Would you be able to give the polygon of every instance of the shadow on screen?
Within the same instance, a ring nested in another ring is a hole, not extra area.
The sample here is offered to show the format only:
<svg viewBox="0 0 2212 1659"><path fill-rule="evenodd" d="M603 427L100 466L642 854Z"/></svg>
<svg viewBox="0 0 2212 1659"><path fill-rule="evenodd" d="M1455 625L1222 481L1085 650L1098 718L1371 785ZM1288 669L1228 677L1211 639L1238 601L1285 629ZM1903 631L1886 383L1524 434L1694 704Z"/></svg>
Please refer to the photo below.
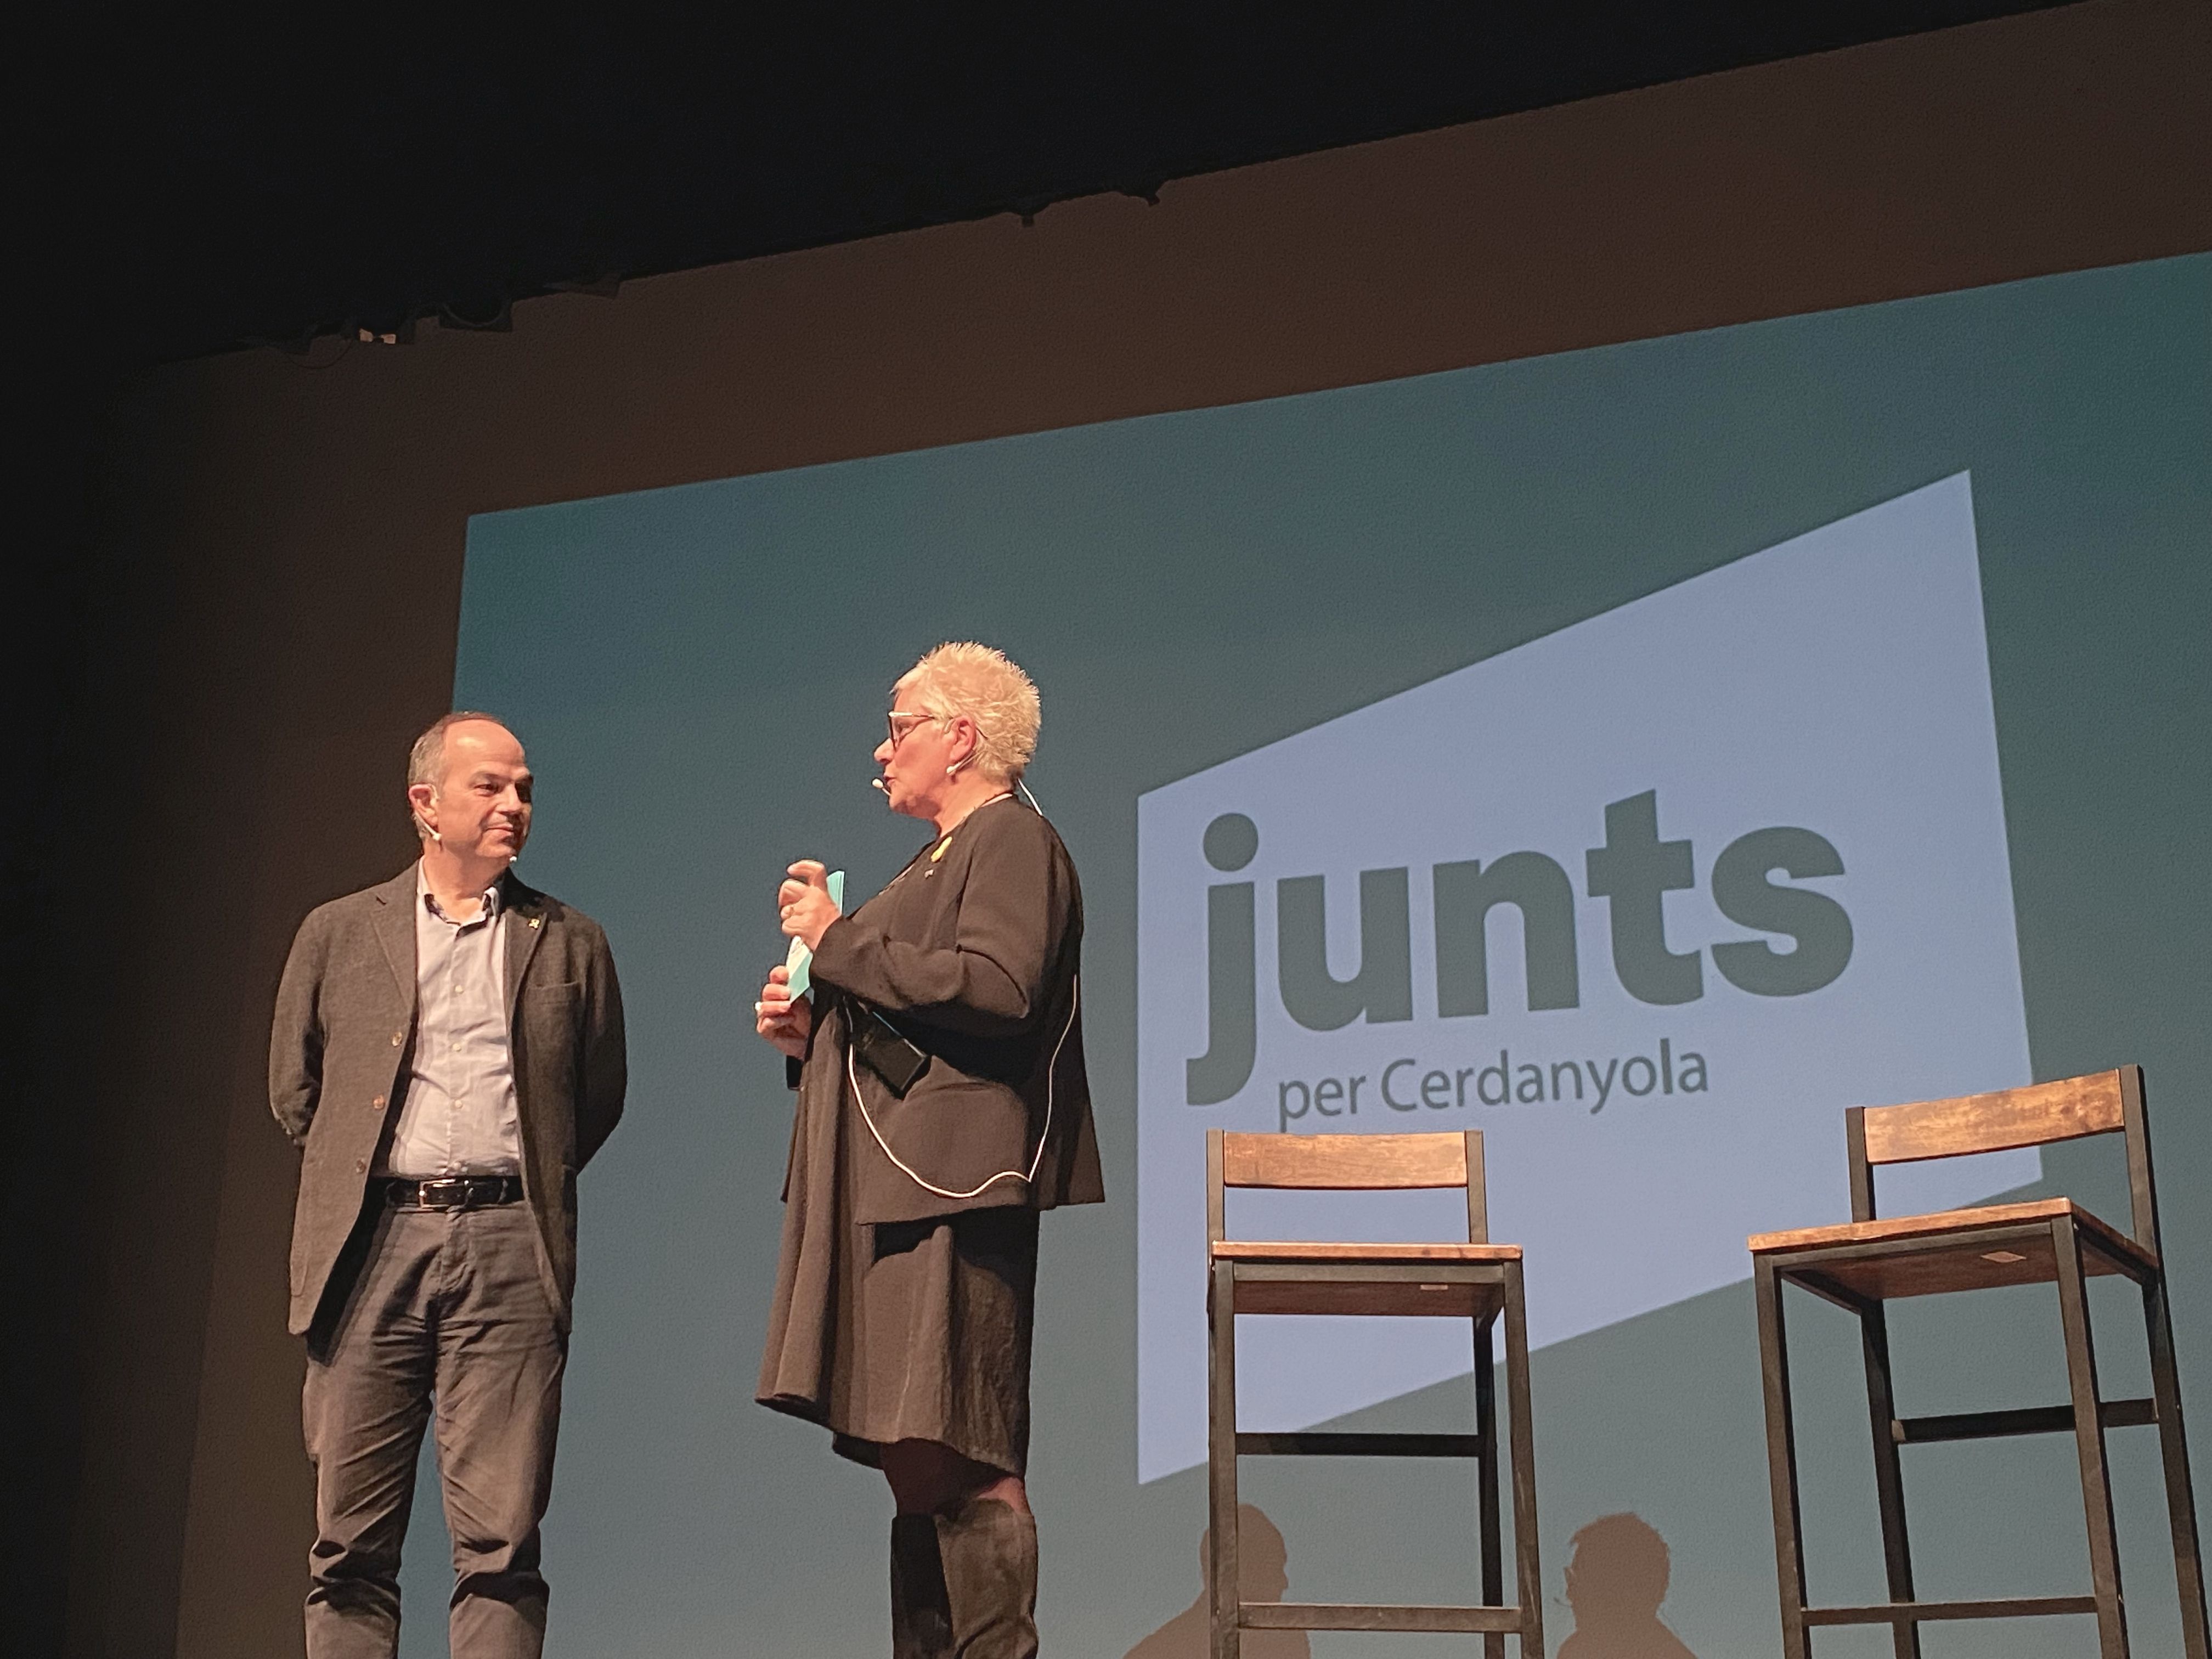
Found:
<svg viewBox="0 0 2212 1659"><path fill-rule="evenodd" d="M1557 1659L1696 1659L1692 1653L1658 1617L1670 1577L1669 1550L1658 1531L1631 1512L1601 1516L1580 1528L1572 1537L1573 1554L1565 1570L1565 1596L1575 1618L1575 1631L1559 1648Z"/></svg>
<svg viewBox="0 0 2212 1659"><path fill-rule="evenodd" d="M1288 1589L1286 1543L1276 1526L1256 1505L1240 1506L1240 1575L1242 1599L1248 1601L1280 1601ZM1206 1659L1209 1653L1210 1529L1202 1531L1198 1547L1202 1583L1194 1603L1132 1647L1126 1659ZM1309 1659L1310 1650L1307 1634L1298 1631L1262 1632L1246 1632L1241 1645L1244 1659Z"/></svg>

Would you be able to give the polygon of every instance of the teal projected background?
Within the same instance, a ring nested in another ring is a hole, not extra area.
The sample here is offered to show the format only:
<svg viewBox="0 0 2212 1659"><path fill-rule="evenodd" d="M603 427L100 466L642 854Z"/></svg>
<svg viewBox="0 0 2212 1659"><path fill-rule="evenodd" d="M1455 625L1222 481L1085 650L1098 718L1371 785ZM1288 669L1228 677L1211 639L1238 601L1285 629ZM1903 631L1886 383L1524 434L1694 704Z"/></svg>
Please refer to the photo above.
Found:
<svg viewBox="0 0 2212 1659"><path fill-rule="evenodd" d="M1937 481L1970 472L2028 1036L2038 1077L2139 1060L2148 1067L2188 1398L2212 1412L2212 1145L2207 734L2212 714L2212 258L2192 257L1276 400L477 517L471 525L455 699L512 720L543 781L525 875L600 918L617 948L631 1013L631 1114L586 1179L576 1335L548 1551L556 1656L804 1656L883 1650L887 1504L878 1479L831 1457L823 1435L750 1403L772 1271L790 1103L774 1056L749 1033L752 991L779 949L772 887L790 858L822 856L871 891L918 839L867 786L887 686L922 649L947 636L1001 643L1042 686L1046 727L1032 785L1079 862L1090 905L1086 1019L1110 1202L1047 1221L1040 1299L1033 1480L1046 1555L1042 1620L1048 1651L1164 1659L1204 1650L1190 1620L1205 1505L1200 1471L1137 1480L1135 1093L1137 799L1146 792ZM1664 1619L1698 1659L1753 1659L1778 1643L1751 1302L1740 1285L1706 1292L1542 1349L1533 1373L1552 1641L1603 1626L1651 1556L1650 1532L1617 1523L1589 1536L1569 1604L1570 1537L1601 1516L1632 1512L1672 1551ZM1465 1591L1473 1483L1456 1469L1252 1465L1245 1492L1282 1530L1291 1598L1453 1600ZM1917 1449L1906 1471L1925 1595L2064 1593L2087 1583L2069 1443L2050 1439ZM1813 1590L1822 1601L1881 1597L1853 1332L1810 1313L1796 1328ZM1896 1316L1903 1409L1918 1414L2062 1399L2053 1298L2035 1290ZM2173 1624L2148 1431L2113 1437L2137 1651L2172 1651ZM407 1653L442 1652L443 1542L426 1500L409 1547ZM2087 1653L2087 1620L1935 1632L1929 1656ZM2118 1176L2097 1146L2046 1155L2045 1184L2123 1212ZM1367 1410L1361 1422L1457 1426L1467 1407L1463 1377ZM2139 1320L2100 1295L2108 1389L2141 1389ZM1318 1638L1314 1653L1472 1651L1445 1638ZM1824 1635L1823 1655L1886 1652L1886 1635ZM1637 1214L1620 1214L1623 1266L1638 1249Z"/></svg>

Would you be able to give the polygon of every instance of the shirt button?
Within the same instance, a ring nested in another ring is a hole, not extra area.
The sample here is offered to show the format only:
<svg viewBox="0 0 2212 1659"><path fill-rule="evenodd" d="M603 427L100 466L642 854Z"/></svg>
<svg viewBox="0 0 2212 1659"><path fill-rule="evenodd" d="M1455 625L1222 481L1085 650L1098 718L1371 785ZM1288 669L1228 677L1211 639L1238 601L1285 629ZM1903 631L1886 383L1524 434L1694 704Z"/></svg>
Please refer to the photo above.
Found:
<svg viewBox="0 0 2212 1659"><path fill-rule="evenodd" d="M368 1166L366 1159L357 1159L354 1166L356 1173L365 1173Z"/></svg>
<svg viewBox="0 0 2212 1659"><path fill-rule="evenodd" d="M374 1097L371 1103L374 1109L381 1110L385 1108L387 1103L387 1098L385 1095L380 1094Z"/></svg>
<svg viewBox="0 0 2212 1659"><path fill-rule="evenodd" d="M391 1042L392 1046L397 1047L403 1045L404 1035L404 1030L395 1030L392 1036Z"/></svg>

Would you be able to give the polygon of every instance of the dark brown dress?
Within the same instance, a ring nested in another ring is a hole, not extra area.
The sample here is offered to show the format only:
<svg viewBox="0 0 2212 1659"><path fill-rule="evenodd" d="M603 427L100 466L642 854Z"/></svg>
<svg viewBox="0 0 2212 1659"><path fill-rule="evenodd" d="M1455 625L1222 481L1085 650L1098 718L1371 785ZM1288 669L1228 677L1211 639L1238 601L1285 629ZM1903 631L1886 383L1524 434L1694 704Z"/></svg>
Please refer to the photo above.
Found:
<svg viewBox="0 0 2212 1659"><path fill-rule="evenodd" d="M993 1468L1024 1474L1029 1442L1029 1378L1040 1208L1103 1198L1082 1059L1077 973L1082 913L1072 863L1049 824L1018 801L981 807L943 842L932 842L882 893L825 932L814 963L816 1029L799 1085L776 1290L757 1395L762 1403L827 1426L840 1453L872 1465L884 1444L908 1437L937 1442ZM924 1074L900 1099L847 1050L861 998L931 1057Z"/></svg>

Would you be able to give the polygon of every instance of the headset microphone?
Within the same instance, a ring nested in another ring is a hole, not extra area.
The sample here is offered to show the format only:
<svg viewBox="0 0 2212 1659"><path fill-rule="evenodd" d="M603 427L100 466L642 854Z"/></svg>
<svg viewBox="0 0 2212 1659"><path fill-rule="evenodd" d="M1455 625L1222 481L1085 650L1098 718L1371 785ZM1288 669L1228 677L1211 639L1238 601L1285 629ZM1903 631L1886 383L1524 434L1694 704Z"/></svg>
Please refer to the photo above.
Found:
<svg viewBox="0 0 2212 1659"><path fill-rule="evenodd" d="M889 791L886 784L881 777L878 777L872 780L872 786L888 795Z"/></svg>

